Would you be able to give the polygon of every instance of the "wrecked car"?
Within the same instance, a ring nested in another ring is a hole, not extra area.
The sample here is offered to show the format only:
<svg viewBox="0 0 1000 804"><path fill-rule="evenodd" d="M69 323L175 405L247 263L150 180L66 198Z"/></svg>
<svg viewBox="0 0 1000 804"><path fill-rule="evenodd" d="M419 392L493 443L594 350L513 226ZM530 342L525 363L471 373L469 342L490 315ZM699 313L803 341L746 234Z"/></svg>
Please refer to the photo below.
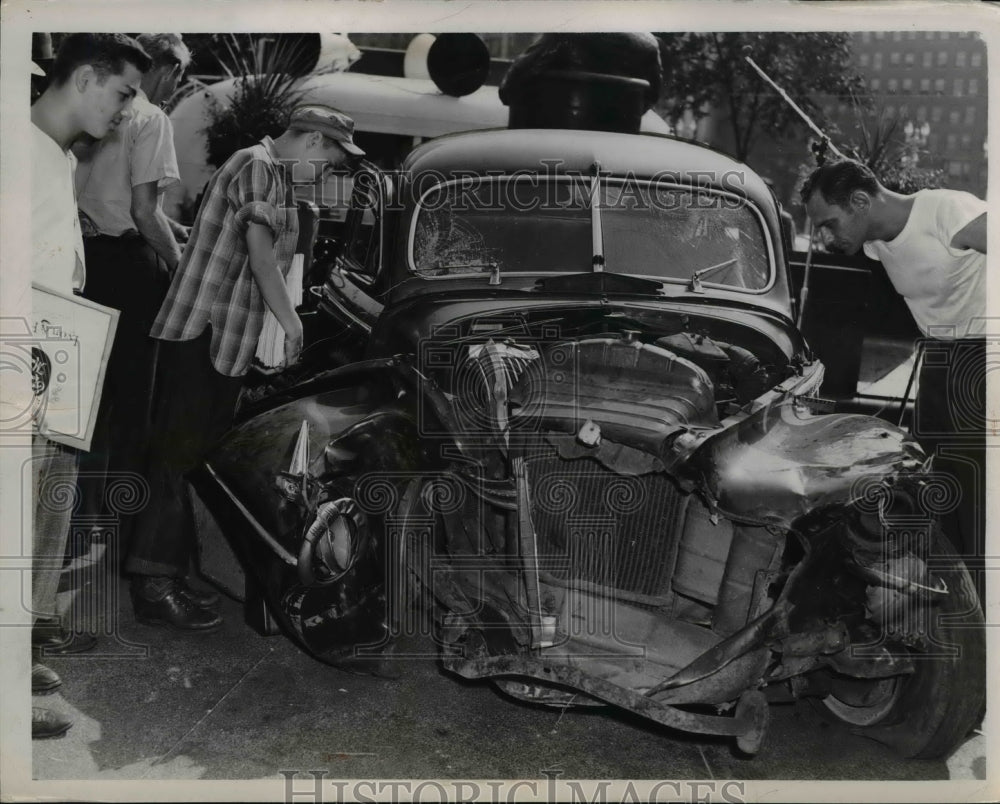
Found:
<svg viewBox="0 0 1000 804"><path fill-rule="evenodd" d="M356 354L346 365L324 368L249 408L208 457L196 484L237 549L248 576L247 604L321 660L364 669L393 660L393 645L417 633L434 644L443 667L460 677L489 680L514 698L551 706L611 705L683 732L729 736L748 754L761 748L772 703L811 697L823 711L910 757L935 757L949 753L981 716L985 687L983 618L974 586L934 517L947 488L910 434L876 417L832 413L818 394L824 370L797 329L778 209L764 182L746 166L705 147L664 136L580 130L494 130L443 137L416 148L397 173L364 170L356 176L347 236L321 295L321 307Z"/></svg>

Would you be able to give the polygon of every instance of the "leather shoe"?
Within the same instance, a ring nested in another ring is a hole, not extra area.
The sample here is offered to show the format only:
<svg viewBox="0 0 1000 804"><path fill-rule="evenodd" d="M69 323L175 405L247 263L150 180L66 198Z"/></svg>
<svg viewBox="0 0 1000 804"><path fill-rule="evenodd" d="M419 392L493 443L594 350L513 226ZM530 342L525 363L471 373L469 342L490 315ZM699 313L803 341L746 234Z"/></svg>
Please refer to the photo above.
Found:
<svg viewBox="0 0 1000 804"><path fill-rule="evenodd" d="M132 596L134 613L137 621L147 625L169 627L177 630L203 632L214 631L222 625L222 618L215 612L198 606L185 594L178 583L174 582L156 599L149 599L133 588Z"/></svg>
<svg viewBox="0 0 1000 804"><path fill-rule="evenodd" d="M46 695L51 693L60 687L62 683L60 677L52 670L46 666L33 661L32 666L31 680L32 684L32 695Z"/></svg>
<svg viewBox="0 0 1000 804"><path fill-rule="evenodd" d="M72 725L71 721L64 716L49 709L38 707L32 707L32 739L46 739L62 737Z"/></svg>
<svg viewBox="0 0 1000 804"><path fill-rule="evenodd" d="M177 584L181 592L192 602L196 605L202 608L214 608L220 603L220 597L218 593L210 589L202 589L191 586L187 579L178 579Z"/></svg>
<svg viewBox="0 0 1000 804"><path fill-rule="evenodd" d="M91 650L96 644L97 640L94 635L82 632L68 631L57 618L39 618L32 627L32 647L38 649L44 656L59 655L69 655L81 653Z"/></svg>

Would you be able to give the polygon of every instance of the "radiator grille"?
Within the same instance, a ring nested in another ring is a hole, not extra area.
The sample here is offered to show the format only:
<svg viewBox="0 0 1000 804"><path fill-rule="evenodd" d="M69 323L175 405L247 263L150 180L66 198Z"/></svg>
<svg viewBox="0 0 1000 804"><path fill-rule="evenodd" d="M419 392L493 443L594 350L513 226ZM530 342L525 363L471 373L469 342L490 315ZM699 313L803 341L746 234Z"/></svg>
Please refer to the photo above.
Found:
<svg viewBox="0 0 1000 804"><path fill-rule="evenodd" d="M528 459L532 515L537 535L541 569L562 580L580 580L643 595L659 597L668 594L687 497L663 473L632 477L616 474L591 459L563 460L554 454Z"/></svg>

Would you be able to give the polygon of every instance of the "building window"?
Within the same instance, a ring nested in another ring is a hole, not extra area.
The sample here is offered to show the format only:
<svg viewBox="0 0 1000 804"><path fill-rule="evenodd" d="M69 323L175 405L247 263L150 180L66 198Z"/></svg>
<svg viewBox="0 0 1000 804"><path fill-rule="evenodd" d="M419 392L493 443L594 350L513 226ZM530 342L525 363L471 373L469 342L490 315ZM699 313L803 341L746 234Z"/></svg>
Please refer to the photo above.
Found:
<svg viewBox="0 0 1000 804"><path fill-rule="evenodd" d="M938 106L932 107L931 118L932 122L940 122L942 118L943 112L942 108Z"/></svg>
<svg viewBox="0 0 1000 804"><path fill-rule="evenodd" d="M911 78L906 78L902 80L902 84L901 86L904 93L908 93L912 92L913 86L913 82Z"/></svg>
<svg viewBox="0 0 1000 804"><path fill-rule="evenodd" d="M870 54L866 53L861 53L859 59L859 63L861 67L868 67L870 63Z"/></svg>
<svg viewBox="0 0 1000 804"><path fill-rule="evenodd" d="M954 134L948 134L946 137L946 148L950 151L954 151L957 146L957 136Z"/></svg>
<svg viewBox="0 0 1000 804"><path fill-rule="evenodd" d="M982 63L982 54L979 52L975 52L971 54L970 61L970 66L974 68L981 67Z"/></svg>
<svg viewBox="0 0 1000 804"><path fill-rule="evenodd" d="M948 51L939 51L937 57L937 66L946 66L948 61Z"/></svg>
<svg viewBox="0 0 1000 804"><path fill-rule="evenodd" d="M917 110L916 116L918 122L925 122L927 118L927 106L920 106Z"/></svg>
<svg viewBox="0 0 1000 804"><path fill-rule="evenodd" d="M901 41L902 37L902 33L898 31L896 31L892 33L892 41L898 42Z"/></svg>
<svg viewBox="0 0 1000 804"><path fill-rule="evenodd" d="M975 122L976 114L976 107L972 106L967 106L965 113L964 121L966 125L970 125Z"/></svg>
<svg viewBox="0 0 1000 804"><path fill-rule="evenodd" d="M952 110L949 114L949 123L954 126L959 125L961 117L959 110Z"/></svg>
<svg viewBox="0 0 1000 804"><path fill-rule="evenodd" d="M896 112L896 108L893 104L889 104L884 107L886 117L891 118L895 116Z"/></svg>
<svg viewBox="0 0 1000 804"><path fill-rule="evenodd" d="M936 79L934 83L934 89L937 94L943 94L945 90L945 79Z"/></svg>
<svg viewBox="0 0 1000 804"><path fill-rule="evenodd" d="M875 39L878 40L883 40L885 37L885 32L883 31L879 31L875 32Z"/></svg>
<svg viewBox="0 0 1000 804"><path fill-rule="evenodd" d="M879 78L872 78L870 82L870 87L873 92L880 90L881 82Z"/></svg>
<svg viewBox="0 0 1000 804"><path fill-rule="evenodd" d="M925 51L922 57L922 61L923 67L928 68L932 67L933 63L933 53L929 51Z"/></svg>
<svg viewBox="0 0 1000 804"><path fill-rule="evenodd" d="M961 68L966 67L967 55L966 51L960 51L956 53L955 66Z"/></svg>
<svg viewBox="0 0 1000 804"><path fill-rule="evenodd" d="M931 90L931 80L928 78L924 78L920 80L920 92L924 94L929 94Z"/></svg>
<svg viewBox="0 0 1000 804"><path fill-rule="evenodd" d="M947 31L942 31L940 34L940 38L943 40L948 40L950 37L950 33Z"/></svg>
<svg viewBox="0 0 1000 804"><path fill-rule="evenodd" d="M907 52L904 56L904 62L907 67L913 67L915 63L915 54L912 52Z"/></svg>
<svg viewBox="0 0 1000 804"><path fill-rule="evenodd" d="M898 65L900 62L900 53L895 51L890 54L889 61L891 65Z"/></svg>
<svg viewBox="0 0 1000 804"><path fill-rule="evenodd" d="M911 31L909 32L908 33L907 38L912 41L917 39L917 32L915 31Z"/></svg>
<svg viewBox="0 0 1000 804"><path fill-rule="evenodd" d="M926 31L925 34L925 39L929 41L934 39L934 32L930 31Z"/></svg>
<svg viewBox="0 0 1000 804"><path fill-rule="evenodd" d="M956 96L961 96L963 93L964 84L962 79L955 79L953 85L953 94Z"/></svg>
<svg viewBox="0 0 1000 804"><path fill-rule="evenodd" d="M861 43L867 44L871 42L871 32L863 32L861 35Z"/></svg>
<svg viewBox="0 0 1000 804"><path fill-rule="evenodd" d="M898 80L894 78L888 80L887 85L887 89L889 93L893 93L897 92L898 88Z"/></svg>
<svg viewBox="0 0 1000 804"><path fill-rule="evenodd" d="M968 85L968 95L978 95L978 80L974 78L970 78Z"/></svg>
<svg viewBox="0 0 1000 804"><path fill-rule="evenodd" d="M961 136L961 146L963 150L968 150L971 146L971 136L967 134Z"/></svg>
<svg viewBox="0 0 1000 804"><path fill-rule="evenodd" d="M948 167L948 172L950 176L957 177L962 175L962 162L956 161L950 161Z"/></svg>
<svg viewBox="0 0 1000 804"><path fill-rule="evenodd" d="M874 53L873 56L873 68L877 70L882 68L883 64L882 53Z"/></svg>

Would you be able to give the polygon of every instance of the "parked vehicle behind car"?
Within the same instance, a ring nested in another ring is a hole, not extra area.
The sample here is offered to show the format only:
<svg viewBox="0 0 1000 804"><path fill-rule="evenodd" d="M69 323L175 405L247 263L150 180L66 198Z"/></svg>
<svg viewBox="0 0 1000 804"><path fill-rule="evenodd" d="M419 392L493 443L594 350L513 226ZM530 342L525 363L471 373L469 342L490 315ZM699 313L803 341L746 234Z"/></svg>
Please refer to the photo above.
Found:
<svg viewBox="0 0 1000 804"><path fill-rule="evenodd" d="M935 520L944 485L908 433L875 417L824 413L823 367L797 330L777 207L763 181L745 166L709 149L663 136L568 130L495 130L441 137L414 150L396 173L369 168L357 176L343 245L321 294L324 313L351 333L352 362L338 367L314 366L298 385L255 403L209 456L197 486L236 545L252 586L249 605L263 604L282 630L323 661L358 666L390 660L393 641L416 632L434 640L445 669L464 678L490 680L513 697L549 705L614 705L680 731L731 736L746 753L760 749L772 702L812 697L824 711L911 757L941 757L966 735L980 714L985 688L983 619L974 586Z"/></svg>

